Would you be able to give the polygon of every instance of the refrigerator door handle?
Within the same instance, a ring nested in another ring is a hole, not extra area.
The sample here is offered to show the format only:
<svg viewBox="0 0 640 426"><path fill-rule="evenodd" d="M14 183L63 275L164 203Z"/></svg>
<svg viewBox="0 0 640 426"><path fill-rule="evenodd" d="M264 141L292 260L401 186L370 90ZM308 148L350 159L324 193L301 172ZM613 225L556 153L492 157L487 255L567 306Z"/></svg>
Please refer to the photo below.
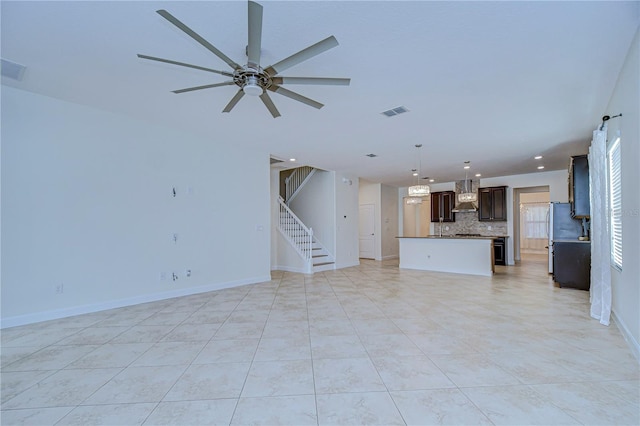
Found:
<svg viewBox="0 0 640 426"><path fill-rule="evenodd" d="M547 211L546 216L546 229L547 239L549 239L550 235L550 213L551 209L550 207Z"/></svg>

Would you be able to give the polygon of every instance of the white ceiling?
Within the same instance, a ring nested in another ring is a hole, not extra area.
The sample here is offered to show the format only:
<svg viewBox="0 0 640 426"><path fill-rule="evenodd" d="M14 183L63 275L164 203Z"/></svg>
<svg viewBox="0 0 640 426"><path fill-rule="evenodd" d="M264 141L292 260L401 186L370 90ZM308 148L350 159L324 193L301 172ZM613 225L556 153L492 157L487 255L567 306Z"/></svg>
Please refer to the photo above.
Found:
<svg viewBox="0 0 640 426"><path fill-rule="evenodd" d="M269 65L333 34L341 45L283 72L285 76L326 77L351 77L351 86L285 86L326 105L321 111L276 94L270 95L283 116L274 120L259 99L245 96L230 114L220 113L238 88L231 86L175 95L171 90L225 81L224 76L138 59L138 53L230 71L226 64L154 12L164 8L238 63L246 63L247 5L245 1L152 2L148 1L82 2L1 2L2 58L27 66L22 82L3 77L2 84L207 135L215 145L231 143L268 150L273 156L326 169L351 173L371 181L401 186L413 183L410 170L418 165L416 144L422 143L422 174L443 182L464 178L463 161L472 161L472 172L486 177L537 172L534 155L543 155L545 170L566 169L569 155L586 153L592 131L604 114L618 114L605 109L640 20L640 1L569 2L293 1L264 1L262 66ZM402 105L411 111L389 119L380 112Z"/></svg>

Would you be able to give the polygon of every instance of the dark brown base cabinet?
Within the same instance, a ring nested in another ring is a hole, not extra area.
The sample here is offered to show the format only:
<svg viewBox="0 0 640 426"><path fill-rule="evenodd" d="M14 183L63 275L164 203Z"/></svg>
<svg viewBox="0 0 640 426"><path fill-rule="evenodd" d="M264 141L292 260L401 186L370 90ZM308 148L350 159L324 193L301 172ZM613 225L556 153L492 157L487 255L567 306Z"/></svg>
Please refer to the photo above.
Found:
<svg viewBox="0 0 640 426"><path fill-rule="evenodd" d="M558 283L560 287L576 288L582 290L590 290L591 247L589 242L553 242L553 273L554 281Z"/></svg>
<svg viewBox="0 0 640 426"><path fill-rule="evenodd" d="M506 242L505 238L494 238L494 265L506 265Z"/></svg>
<svg viewBox="0 0 640 426"><path fill-rule="evenodd" d="M441 217L443 218L443 222L455 222L455 213L451 211L454 209L455 201L455 191L444 191L442 192L437 192L431 193L431 221L436 223L439 222Z"/></svg>
<svg viewBox="0 0 640 426"><path fill-rule="evenodd" d="M502 186L498 187L494 187L478 188L478 221L506 221L507 219L506 186Z"/></svg>

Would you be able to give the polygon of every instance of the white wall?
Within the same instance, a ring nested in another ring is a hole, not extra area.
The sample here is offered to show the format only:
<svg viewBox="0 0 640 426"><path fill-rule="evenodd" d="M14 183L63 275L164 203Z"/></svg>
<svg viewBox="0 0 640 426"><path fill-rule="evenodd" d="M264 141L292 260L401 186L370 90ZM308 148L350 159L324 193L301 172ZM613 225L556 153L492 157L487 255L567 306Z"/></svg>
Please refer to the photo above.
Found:
<svg viewBox="0 0 640 426"><path fill-rule="evenodd" d="M281 169L271 168L270 173L270 192L271 200L270 204L271 212L271 249L270 247L271 259L270 266L271 270L277 270L279 263L279 254L278 250L279 246L279 232L277 228L278 227L279 213L279 204L277 200L280 195L280 173Z"/></svg>
<svg viewBox="0 0 640 426"><path fill-rule="evenodd" d="M175 296L270 279L269 156L267 152L243 151L240 143L197 137L172 129L2 86L2 321L3 327ZM247 187L257 188L247 197L236 189ZM178 273L179 281L171 281L171 272ZM184 276L185 269L193 271L190 279ZM177 245L171 240L174 233L178 234ZM62 295L55 293L63 285ZM171 196L174 186L178 196Z"/></svg>
<svg viewBox="0 0 640 426"><path fill-rule="evenodd" d="M612 309L614 317L638 356L640 356L640 288L640 234L640 181L640 105L640 29L635 37L607 108L602 114L611 116L623 113L623 117L612 119L608 122L608 140L613 141L619 130L621 138L622 177L623 241L623 267L621 272L612 267Z"/></svg>
<svg viewBox="0 0 640 426"><path fill-rule="evenodd" d="M382 259L386 259L397 258L399 254L399 243L396 237L400 236L398 224L399 223L398 208L398 188L386 185L381 185L381 255Z"/></svg>
<svg viewBox="0 0 640 426"><path fill-rule="evenodd" d="M310 178L294 199L290 202L290 208L307 227L312 228L315 236L318 241L327 248L332 255L334 254L336 221L334 213L335 209L335 173L321 170L317 170Z"/></svg>
<svg viewBox="0 0 640 426"><path fill-rule="evenodd" d="M336 231L335 258L336 268L341 268L359 265L359 226L358 222L359 212L359 203L358 199L359 189L359 185L358 178L353 175L335 173L335 210L334 215L336 219Z"/></svg>

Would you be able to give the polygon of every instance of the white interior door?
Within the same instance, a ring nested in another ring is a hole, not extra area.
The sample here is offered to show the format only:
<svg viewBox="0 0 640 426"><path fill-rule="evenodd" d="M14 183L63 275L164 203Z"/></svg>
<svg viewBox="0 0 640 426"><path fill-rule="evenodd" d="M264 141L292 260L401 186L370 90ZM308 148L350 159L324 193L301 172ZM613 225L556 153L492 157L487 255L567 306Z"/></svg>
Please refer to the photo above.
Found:
<svg viewBox="0 0 640 426"><path fill-rule="evenodd" d="M375 258L375 210L373 204L364 204L359 206L359 257L373 259Z"/></svg>

